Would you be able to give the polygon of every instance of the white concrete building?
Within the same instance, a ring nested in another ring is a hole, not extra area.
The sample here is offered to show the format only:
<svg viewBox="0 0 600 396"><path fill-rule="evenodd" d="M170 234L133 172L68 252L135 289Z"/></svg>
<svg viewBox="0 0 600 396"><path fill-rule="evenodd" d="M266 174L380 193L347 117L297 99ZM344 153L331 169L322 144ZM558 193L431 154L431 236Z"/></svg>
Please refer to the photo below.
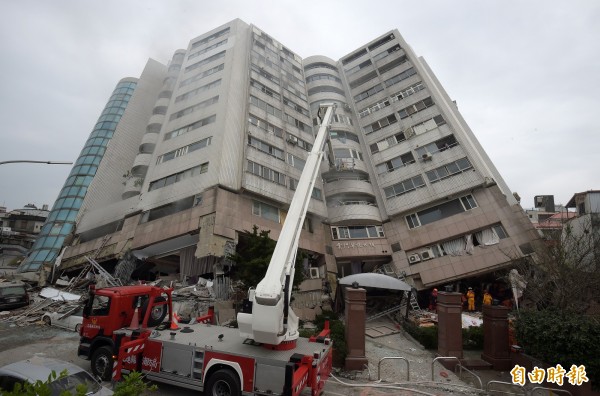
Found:
<svg viewBox="0 0 600 396"><path fill-rule="evenodd" d="M320 102L338 103L322 177L315 189L299 247L309 252L320 277L334 277L373 270L386 264L421 289L492 271L507 265L510 254L529 254L536 233L507 186L452 101L423 59L418 57L395 29L337 60L315 55L304 59L256 27L237 19L191 40L186 49L177 50L167 66L150 59L139 79L123 79L135 89L115 119L116 126L90 179L83 199L68 234L64 234L63 268L85 263L84 255L96 254L99 262L115 261L129 250L161 270L194 276L213 271L225 253L233 249L241 234L256 225L277 237L316 131L316 110ZM38 246L20 270L36 269L35 263L53 262L53 253L35 255L43 246ZM60 218L45 229L60 229ZM95 144L91 135L82 154Z"/></svg>

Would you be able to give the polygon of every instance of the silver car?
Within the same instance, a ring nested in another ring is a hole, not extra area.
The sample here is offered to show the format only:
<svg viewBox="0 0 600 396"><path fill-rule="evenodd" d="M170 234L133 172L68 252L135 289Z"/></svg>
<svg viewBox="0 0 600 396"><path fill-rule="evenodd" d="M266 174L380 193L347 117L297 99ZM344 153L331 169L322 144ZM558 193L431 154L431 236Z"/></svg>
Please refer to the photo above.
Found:
<svg viewBox="0 0 600 396"><path fill-rule="evenodd" d="M66 391L76 395L76 387L80 384L85 384L87 388L87 395L95 395L102 396L113 395L112 391L101 386L99 382L90 374L82 368L71 363L55 359L40 357L34 357L30 359L10 364L0 368L0 390L9 391L13 391L15 385L18 383L22 384L26 382L33 383L39 380L43 382L47 381L50 374L54 371L58 376L63 370L67 370L67 376L63 378L58 378L49 384L52 396L57 396Z"/></svg>
<svg viewBox="0 0 600 396"><path fill-rule="evenodd" d="M79 333L83 320L83 308L81 307L66 306L61 308L55 312L47 312L43 314L42 319L47 325L51 325L64 328Z"/></svg>

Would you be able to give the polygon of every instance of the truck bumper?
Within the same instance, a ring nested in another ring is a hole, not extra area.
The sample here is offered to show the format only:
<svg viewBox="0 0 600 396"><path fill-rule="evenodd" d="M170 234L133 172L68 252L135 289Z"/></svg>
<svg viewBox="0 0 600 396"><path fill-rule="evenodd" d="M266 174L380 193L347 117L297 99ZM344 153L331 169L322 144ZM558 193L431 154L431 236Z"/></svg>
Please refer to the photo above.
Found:
<svg viewBox="0 0 600 396"><path fill-rule="evenodd" d="M91 344L86 342L80 342L78 349L78 356L83 359L88 360L91 358L90 355L90 350Z"/></svg>

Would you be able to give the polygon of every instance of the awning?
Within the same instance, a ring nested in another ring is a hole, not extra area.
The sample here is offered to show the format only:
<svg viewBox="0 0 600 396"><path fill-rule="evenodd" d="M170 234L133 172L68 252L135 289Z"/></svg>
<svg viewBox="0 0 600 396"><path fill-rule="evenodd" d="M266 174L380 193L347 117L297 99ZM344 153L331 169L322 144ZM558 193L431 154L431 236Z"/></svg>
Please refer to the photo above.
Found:
<svg viewBox="0 0 600 396"><path fill-rule="evenodd" d="M343 278L339 279L339 284L346 285L351 285L356 282L360 287L370 287L377 288L394 290L411 291L411 286L399 279L387 275L376 273L361 273L347 276Z"/></svg>

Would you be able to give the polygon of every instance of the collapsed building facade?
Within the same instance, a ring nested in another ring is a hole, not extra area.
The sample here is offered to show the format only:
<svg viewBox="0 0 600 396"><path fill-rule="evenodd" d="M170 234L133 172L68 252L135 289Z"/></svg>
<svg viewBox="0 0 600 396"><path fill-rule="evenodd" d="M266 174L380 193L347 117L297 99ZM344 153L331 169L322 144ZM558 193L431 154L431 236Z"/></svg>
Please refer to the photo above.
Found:
<svg viewBox="0 0 600 396"><path fill-rule="evenodd" d="M226 273L228 262L223 258L233 251L241 235L257 226L277 239L316 130L316 111L320 103L331 102L338 104L330 133L331 139L298 246L308 253L307 274L316 278L327 278L333 285L337 277L374 270L385 265L420 290L503 268L514 258L530 253L536 234L517 201L432 71L394 29L336 61L325 56L302 58L257 27L236 19L191 40L186 49L176 50L168 65L149 59L139 78L123 78L117 85L74 166L30 254L18 269L22 272L37 271L58 261L63 271L86 264L88 256L102 263L115 262L130 251L152 272L179 273L181 277Z"/></svg>

